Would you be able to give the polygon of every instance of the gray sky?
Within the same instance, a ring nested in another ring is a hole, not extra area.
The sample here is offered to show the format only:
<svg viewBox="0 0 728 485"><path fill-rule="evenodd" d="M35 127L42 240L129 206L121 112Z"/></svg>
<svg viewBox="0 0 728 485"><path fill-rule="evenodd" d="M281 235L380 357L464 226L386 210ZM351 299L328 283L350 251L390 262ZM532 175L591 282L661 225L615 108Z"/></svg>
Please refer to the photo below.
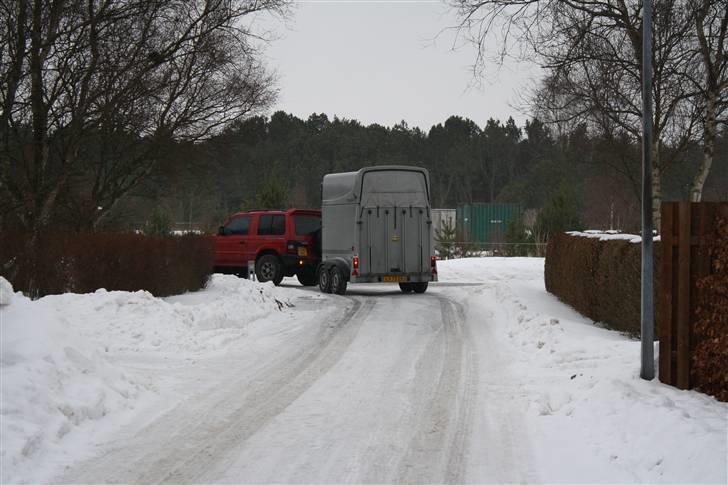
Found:
<svg viewBox="0 0 728 485"><path fill-rule="evenodd" d="M272 111L283 110L304 118L315 112L323 112L331 117L354 118L366 124L377 123L389 126L404 119L411 126L418 126L426 131L434 124L442 122L450 115L469 117L482 126L490 116L505 121L510 114L521 126L527 117L521 111L519 93L532 86L540 71L532 64L511 62L499 69L494 65L480 87L474 87L470 67L475 57L474 48L462 42L453 52L454 33L440 31L456 24L456 16L441 2L297 2L288 21L261 19L259 24L273 31L278 38L267 49L268 66L278 72L280 96Z"/></svg>

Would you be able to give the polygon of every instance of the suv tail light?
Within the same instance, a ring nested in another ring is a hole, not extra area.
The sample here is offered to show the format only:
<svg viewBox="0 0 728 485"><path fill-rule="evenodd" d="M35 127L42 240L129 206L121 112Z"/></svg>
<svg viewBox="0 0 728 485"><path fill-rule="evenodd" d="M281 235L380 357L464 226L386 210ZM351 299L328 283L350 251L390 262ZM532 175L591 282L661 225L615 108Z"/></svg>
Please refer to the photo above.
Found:
<svg viewBox="0 0 728 485"><path fill-rule="evenodd" d="M352 276L358 276L359 274L358 269L359 271L359 258L358 256L354 256L352 262L353 269L352 272Z"/></svg>
<svg viewBox="0 0 728 485"><path fill-rule="evenodd" d="M436 256L431 256L431 270L432 274L437 274L436 260Z"/></svg>
<svg viewBox="0 0 728 485"><path fill-rule="evenodd" d="M288 240L287 243L287 253L294 254L298 254L298 248L301 247L306 247L307 245L306 241Z"/></svg>

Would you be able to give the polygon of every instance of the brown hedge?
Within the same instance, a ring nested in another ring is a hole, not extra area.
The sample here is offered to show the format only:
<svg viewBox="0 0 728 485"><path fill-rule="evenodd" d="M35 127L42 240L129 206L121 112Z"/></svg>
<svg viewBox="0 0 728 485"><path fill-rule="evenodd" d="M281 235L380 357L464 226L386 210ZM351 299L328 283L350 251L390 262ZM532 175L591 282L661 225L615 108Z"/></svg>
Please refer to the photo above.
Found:
<svg viewBox="0 0 728 485"><path fill-rule="evenodd" d="M697 320L693 328L692 336L695 342L690 370L692 386L723 401L728 401L728 219L718 219L716 237L712 239L709 249L712 261L711 274L698 280L696 284L698 300L696 312Z"/></svg>
<svg viewBox="0 0 728 485"><path fill-rule="evenodd" d="M66 292L86 293L99 289L132 291L145 290L157 296L164 296L197 290L204 287L212 271L214 252L213 242L209 237L192 235L184 236L151 236L130 233L54 234L50 232L34 239L29 234L11 233L0 234L0 274L10 281L15 289L35 297Z"/></svg>
<svg viewBox="0 0 728 485"><path fill-rule="evenodd" d="M640 285L641 245L624 240L614 240L602 241L596 238L591 238L559 234L550 238L546 249L545 272L546 289L587 317L604 324L609 328L627 333L634 336L640 336ZM660 265L660 244L655 242L655 291L657 291Z"/></svg>

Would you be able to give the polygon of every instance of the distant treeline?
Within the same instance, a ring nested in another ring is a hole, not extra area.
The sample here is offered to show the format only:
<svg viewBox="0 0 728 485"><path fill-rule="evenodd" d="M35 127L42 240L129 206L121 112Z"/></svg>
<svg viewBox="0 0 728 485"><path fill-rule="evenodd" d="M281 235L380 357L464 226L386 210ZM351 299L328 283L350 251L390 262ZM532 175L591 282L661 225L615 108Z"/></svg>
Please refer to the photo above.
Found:
<svg viewBox="0 0 728 485"><path fill-rule="evenodd" d="M511 117L504 122L490 118L483 127L468 119L453 116L425 131L408 126L404 121L391 127L374 124L366 126L355 120L329 118L324 114L313 114L305 120L279 110L270 117L254 117L232 124L220 134L202 142L171 143L150 177L119 202L99 227L107 229L140 228L151 221L158 226L160 218L181 228L186 224L211 230L231 212L252 208L269 208L277 206L319 207L321 178L325 173L355 170L365 165L408 164L429 168L432 181L432 204L438 208L453 208L465 202L516 202L525 208L540 209L556 193L566 203L576 208L584 225L589 227L634 230L639 223L640 167L641 146L629 138L607 138L590 134L583 126L562 134L535 118L518 127ZM684 199L701 156L701 147L693 146L680 159L664 169L664 200ZM706 185L704 200L726 199L728 195L728 132L724 128L718 140L714 166Z"/></svg>

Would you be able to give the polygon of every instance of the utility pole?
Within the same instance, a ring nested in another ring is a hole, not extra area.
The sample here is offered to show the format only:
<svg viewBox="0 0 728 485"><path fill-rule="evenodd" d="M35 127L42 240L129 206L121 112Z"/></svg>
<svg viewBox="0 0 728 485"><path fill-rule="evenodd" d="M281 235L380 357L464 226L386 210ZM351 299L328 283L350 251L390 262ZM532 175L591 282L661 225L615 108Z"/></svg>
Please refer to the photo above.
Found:
<svg viewBox="0 0 728 485"><path fill-rule="evenodd" d="M646 380L651 380L655 377L654 362L654 324L653 253L652 184L652 52L652 0L643 0L642 89L643 112L642 169L643 186L642 191L642 231L641 254L641 366L640 377Z"/></svg>

